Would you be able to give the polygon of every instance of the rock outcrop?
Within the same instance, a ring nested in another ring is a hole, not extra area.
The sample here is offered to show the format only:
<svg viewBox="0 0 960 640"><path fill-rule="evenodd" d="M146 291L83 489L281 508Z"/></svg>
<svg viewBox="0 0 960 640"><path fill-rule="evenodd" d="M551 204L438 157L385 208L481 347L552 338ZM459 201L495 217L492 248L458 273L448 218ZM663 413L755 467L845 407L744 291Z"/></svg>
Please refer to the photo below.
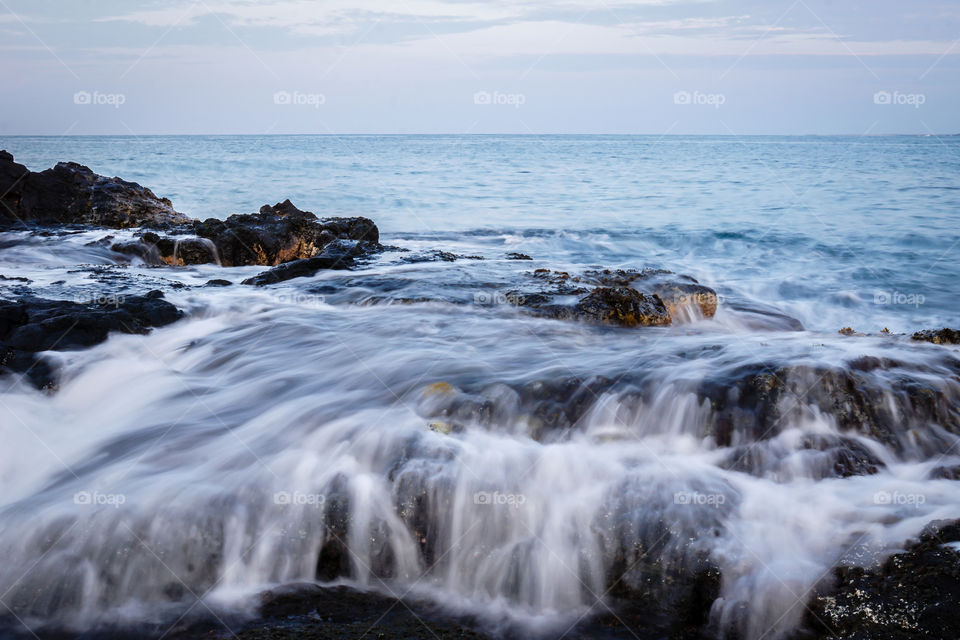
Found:
<svg viewBox="0 0 960 640"><path fill-rule="evenodd" d="M223 266L262 265L270 266L317 256L322 249L338 238L363 243L362 249L374 250L379 248L379 230L369 218L360 217L320 219L312 213L298 209L287 200L272 206L264 205L258 214L233 215L224 220L211 218L193 225L197 237L208 239L213 243Z"/></svg>
<svg viewBox="0 0 960 640"><path fill-rule="evenodd" d="M191 222L188 217L174 210L170 200L158 197L148 188L116 177L110 178L96 174L86 166L71 162L60 162L55 167L39 172L32 172L23 165L16 163L10 153L0 150L0 224L9 226L24 223L56 224L60 223L93 225L114 228L149 226L161 228Z"/></svg>
<svg viewBox="0 0 960 640"><path fill-rule="evenodd" d="M10 371L24 374L37 388L50 388L56 385L56 376L52 368L35 354L42 351L84 348L101 343L114 331L131 334L147 334L152 327L165 326L181 318L183 314L175 306L164 300L160 291L152 291L143 296L114 296L85 303L70 301L26 298L14 301L0 300L0 373Z"/></svg>
<svg viewBox="0 0 960 640"><path fill-rule="evenodd" d="M110 249L119 253L134 256L150 264L182 265L216 263L226 267L256 265L272 266L320 257L324 253L344 257L343 262L318 260L315 270L350 264L349 258L380 251L378 227L369 219L361 217L321 219L311 212L301 211L288 200L272 206L264 205L258 214L235 214L224 220L211 218L204 221L193 221L192 226L176 229L177 235L161 236L152 232L143 233L138 241L114 243Z"/></svg>

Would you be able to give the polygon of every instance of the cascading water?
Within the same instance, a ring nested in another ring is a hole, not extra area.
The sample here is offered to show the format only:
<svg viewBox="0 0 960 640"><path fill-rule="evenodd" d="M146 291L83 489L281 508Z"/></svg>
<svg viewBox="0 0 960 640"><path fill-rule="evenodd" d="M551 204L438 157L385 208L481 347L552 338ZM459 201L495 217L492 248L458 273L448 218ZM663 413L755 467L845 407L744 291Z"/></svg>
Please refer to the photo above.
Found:
<svg viewBox="0 0 960 640"><path fill-rule="evenodd" d="M14 385L3 396L5 502L0 527L4 603L28 624L54 624L79 629L175 616L197 599L223 610L244 610L251 595L270 585L317 579L345 581L360 588L419 593L498 625L552 633L608 602L614 587L670 600L702 575L723 577L711 615L716 628L737 628L748 638L780 636L797 627L811 588L857 548L886 554L932 519L956 515L957 495L950 482L926 479L934 466L960 462L960 439L949 431L960 395L956 359L942 349L891 338L827 338L813 351L809 333L746 333L737 327L737 312L721 308L716 318L638 333L529 318L511 307L463 309L451 304L349 306L292 286L272 293L250 289L168 294L191 317L148 336L118 336L91 350L64 354L67 376L55 396ZM814 391L830 371L850 371L850 356L873 353L912 363L863 371L900 431L888 436L845 428ZM905 375L927 382L954 405L943 415L911 409L896 379ZM439 268L386 266L359 275L366 290L399 277L446 278ZM749 364L783 389L765 408L737 404L757 383L737 372ZM211 265L178 272L189 283L218 272ZM873 465L871 474L844 468L848 464Z"/></svg>

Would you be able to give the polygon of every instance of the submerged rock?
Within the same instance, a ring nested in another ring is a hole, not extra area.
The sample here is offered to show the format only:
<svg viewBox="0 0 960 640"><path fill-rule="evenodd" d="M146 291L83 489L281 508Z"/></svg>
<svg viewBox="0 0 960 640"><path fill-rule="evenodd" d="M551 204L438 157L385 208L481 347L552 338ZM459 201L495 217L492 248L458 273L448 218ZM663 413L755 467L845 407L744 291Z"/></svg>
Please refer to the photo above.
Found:
<svg viewBox="0 0 960 640"><path fill-rule="evenodd" d="M592 411L602 406L602 423L622 426L615 437L640 437L680 429L699 440L709 438L719 447L730 450L719 463L721 467L765 477L782 478L800 473L815 479L875 474L886 465L865 443L865 438L881 443L906 459L938 455L952 446L951 434L960 435L960 362L949 358L931 365L916 366L892 360L861 358L836 367L755 363L711 371L702 378L673 382L668 395L655 372L610 377L569 377L518 384L492 383L476 389L456 389L442 394L425 391L418 407L422 417L520 433L542 442L567 438L570 429L590 432ZM801 434L792 428L807 421L827 422L837 433ZM665 423L654 417L674 412L683 417L682 424Z"/></svg>
<svg viewBox="0 0 960 640"><path fill-rule="evenodd" d="M412 264L430 262L454 262L461 259L476 260L483 260L483 256L456 254L451 252L440 250L431 250L402 257L400 261Z"/></svg>
<svg viewBox="0 0 960 640"><path fill-rule="evenodd" d="M157 197L151 190L136 183L123 180L117 177L109 178L97 174L87 167L73 162L61 162L51 169L34 172L15 162L11 154L2 150L0 157L0 223L13 224L25 222L45 224L74 223L120 228L143 226L163 227L191 222L188 217L174 210L169 199Z"/></svg>
<svg viewBox="0 0 960 640"><path fill-rule="evenodd" d="M924 330L918 331L913 334L912 339L916 341L921 341L944 345L956 345L960 344L960 331L947 328L937 330Z"/></svg>
<svg viewBox="0 0 960 640"><path fill-rule="evenodd" d="M131 334L145 334L153 327L165 326L181 318L183 314L175 306L164 300L160 291L153 291L143 296L113 296L87 304L70 301L27 298L15 301L0 301L0 372L8 371L27 374L28 379L39 388L55 386L54 372L35 353L50 350L67 350L88 347L101 343L114 331Z"/></svg>

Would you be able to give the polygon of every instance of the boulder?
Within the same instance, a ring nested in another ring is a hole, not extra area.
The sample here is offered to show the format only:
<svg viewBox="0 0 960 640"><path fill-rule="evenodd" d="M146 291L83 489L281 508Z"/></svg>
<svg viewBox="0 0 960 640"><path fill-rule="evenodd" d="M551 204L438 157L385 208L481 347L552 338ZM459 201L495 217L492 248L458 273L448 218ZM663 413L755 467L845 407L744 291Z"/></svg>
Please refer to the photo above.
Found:
<svg viewBox="0 0 960 640"><path fill-rule="evenodd" d="M41 224L72 223L118 228L145 226L165 227L190 222L189 218L173 209L170 200L158 197L148 188L116 177L110 178L96 174L86 166L71 162L61 162L51 169L35 173L15 162L12 155L4 151L0 155L0 216L0 222L8 225L28 222Z"/></svg>
<svg viewBox="0 0 960 640"><path fill-rule="evenodd" d="M667 309L658 296L648 296L630 287L597 287L594 291L579 301L575 307L577 315L582 318L616 326L631 327L641 326L670 325L671 317Z"/></svg>

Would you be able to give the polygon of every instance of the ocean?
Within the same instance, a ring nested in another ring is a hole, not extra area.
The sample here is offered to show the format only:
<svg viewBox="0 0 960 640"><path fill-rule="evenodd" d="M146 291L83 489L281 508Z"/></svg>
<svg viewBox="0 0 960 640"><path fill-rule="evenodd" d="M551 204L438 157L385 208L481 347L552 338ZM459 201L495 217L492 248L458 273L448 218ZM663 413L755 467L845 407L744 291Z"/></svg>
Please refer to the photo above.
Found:
<svg viewBox="0 0 960 640"><path fill-rule="evenodd" d="M0 274L31 281L0 281L0 298L100 299L158 289L187 316L148 335L116 335L94 348L49 354L63 372L56 394L39 391L13 377L1 378L0 592L9 609L33 625L88 631L175 620L198 602L217 615L252 615L254 596L269 587L313 580L395 595L410 593L470 619L491 633L559 634L606 603L619 576L638 593L649 576L696 575L707 566L723 577L710 609L711 623L751 638L786 637L801 625L809 595L837 565L866 565L895 551L933 520L960 517L960 492L935 469L960 465L960 361L956 348L910 340L914 331L960 325L960 137L502 136L317 136L0 137L0 146L35 172L67 159L147 186L192 218L223 218L288 199L321 217L367 216L376 222L387 251L352 271L327 271L268 287L204 287L214 277L240 282L264 267L150 266L112 252L100 239L133 232L87 229L68 235L9 230L0 249ZM662 269L689 276L718 294L716 315L691 314L670 326L626 329L535 317L514 301L536 278L536 268L576 275L599 269ZM455 260L405 261L437 249L461 256Z"/></svg>

